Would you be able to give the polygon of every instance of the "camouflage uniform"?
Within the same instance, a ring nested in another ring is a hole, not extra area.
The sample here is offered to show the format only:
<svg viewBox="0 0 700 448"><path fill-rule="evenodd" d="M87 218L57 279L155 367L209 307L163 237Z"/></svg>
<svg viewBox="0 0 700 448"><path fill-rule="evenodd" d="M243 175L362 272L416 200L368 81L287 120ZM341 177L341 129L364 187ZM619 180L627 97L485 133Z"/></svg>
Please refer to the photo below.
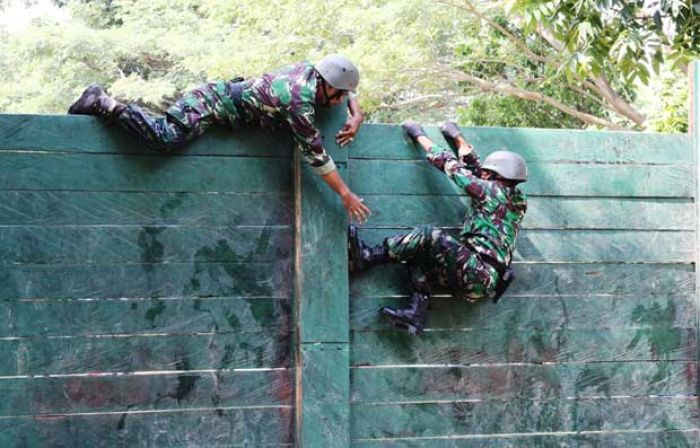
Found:
<svg viewBox="0 0 700 448"><path fill-rule="evenodd" d="M510 266L520 224L526 212L526 197L519 189L504 186L497 182L480 179L481 164L477 155L473 152L459 160L449 150L435 144L427 154L428 161L447 175L453 182L470 196L473 210L466 216L459 238L452 237L441 230L428 225L419 227L407 234L393 236L386 239L384 245L391 260L404 262L420 270L412 273L412 286L418 290L425 288L420 280L421 272L431 280L449 289L455 297L474 301L486 297L492 297L499 279L499 273L494 265ZM420 292L430 293L426 290Z"/></svg>
<svg viewBox="0 0 700 448"><path fill-rule="evenodd" d="M303 159L308 162L317 174L324 175L336 169L334 163L325 150L320 132L315 123L315 99L317 88L317 75L313 64L305 61L285 67L252 80L217 81L199 87L186 95L167 110L164 117L152 117L136 105L130 105L117 112L116 120L126 129L138 135L155 148L167 150L204 133L211 124L226 124L234 127L242 125L257 124L268 126L286 122L291 127L295 141L300 147Z"/></svg>

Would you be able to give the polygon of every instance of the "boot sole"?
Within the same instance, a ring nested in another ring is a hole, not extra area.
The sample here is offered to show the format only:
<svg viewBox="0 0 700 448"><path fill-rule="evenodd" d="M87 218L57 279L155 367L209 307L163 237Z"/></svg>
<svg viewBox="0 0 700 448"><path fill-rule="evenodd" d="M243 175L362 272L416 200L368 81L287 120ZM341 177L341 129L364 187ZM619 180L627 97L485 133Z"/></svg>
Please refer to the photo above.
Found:
<svg viewBox="0 0 700 448"><path fill-rule="evenodd" d="M439 129L441 133L446 139L448 138L452 140L456 140L458 136L459 137L462 136L463 138L463 135L461 131L460 132L458 128L455 124L456 131L457 129L457 134L453 136L447 129L447 125L442 125Z"/></svg>
<svg viewBox="0 0 700 448"><path fill-rule="evenodd" d="M418 327L390 314L384 312L384 309L380 310L381 315L391 323L398 328L404 329L408 330L408 333L412 335L417 335L423 332L423 327Z"/></svg>

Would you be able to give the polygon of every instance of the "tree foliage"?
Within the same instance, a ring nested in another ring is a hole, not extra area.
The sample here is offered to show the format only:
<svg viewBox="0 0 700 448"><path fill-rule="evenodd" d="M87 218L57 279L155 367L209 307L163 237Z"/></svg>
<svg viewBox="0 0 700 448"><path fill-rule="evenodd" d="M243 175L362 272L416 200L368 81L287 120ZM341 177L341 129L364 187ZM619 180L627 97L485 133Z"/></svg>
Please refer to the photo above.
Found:
<svg viewBox="0 0 700 448"><path fill-rule="evenodd" d="M700 0L511 0L511 7L514 12L522 12L526 18L525 25L527 29L549 34L563 45L559 47L569 59L569 63L563 67L572 74L583 76L598 76L614 68L627 81L638 79L647 84L652 72L659 73L659 66L667 59L679 67L687 65L690 59L700 55Z"/></svg>
<svg viewBox="0 0 700 448"><path fill-rule="evenodd" d="M61 113L88 83L101 83L121 99L138 102L156 109L163 108L183 92L207 80L243 76L255 76L284 64L304 59L316 60L328 53L341 52L357 62L362 71L361 91L365 108L372 110L392 102L408 91L431 91L439 87L441 81L420 75L424 63L432 61L445 47L442 42L459 30L459 24L420 0L385 1L353 0L341 3L312 0L301 2L274 0L263 2L251 0L153 0L146 2L135 0L62 0L61 6L71 12L68 22L49 21L37 22L22 32L5 35L0 44L0 64L11 68L0 84L0 110L7 112L31 111L46 113Z"/></svg>
<svg viewBox="0 0 700 448"><path fill-rule="evenodd" d="M341 52L356 61L362 71L361 92L362 105L373 121L399 121L407 117L431 122L456 117L473 124L519 126L625 128L644 129L652 126L678 130L685 117L681 91L667 86L664 104L641 104L637 94L645 66L652 86L661 81L654 71L655 47L663 52L662 70L674 61L679 68L697 51L696 8L684 8L678 0L658 1L663 30L657 27L654 19L642 21L612 42L617 24L609 11L596 19L596 8L618 8L622 4L646 4L654 1L619 2L612 0L512 0L510 13L501 3L488 0L349 0L345 2L273 0L264 2L245 0L0 0L0 11L18 3L29 5L54 4L63 14L39 15L25 27L0 27L0 112L63 113L87 84L100 83L121 100L139 103L156 111L164 109L186 91L207 80L257 76L267 70L302 59L316 60L328 53ZM640 57L630 49L634 34L650 57ZM674 86L686 80L678 67L671 75ZM569 25L578 30L576 36L565 34ZM604 55L605 45L619 52ZM616 58L627 58L622 71ZM583 21L601 25L589 28ZM628 20L622 11L617 20Z"/></svg>

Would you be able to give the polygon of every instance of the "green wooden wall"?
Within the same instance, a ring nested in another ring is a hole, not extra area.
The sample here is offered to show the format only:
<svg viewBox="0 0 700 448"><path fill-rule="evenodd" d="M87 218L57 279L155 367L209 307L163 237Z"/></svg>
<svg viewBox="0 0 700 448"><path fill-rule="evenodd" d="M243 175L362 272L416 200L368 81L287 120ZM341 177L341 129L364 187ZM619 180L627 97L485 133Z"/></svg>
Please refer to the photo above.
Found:
<svg viewBox="0 0 700 448"><path fill-rule="evenodd" d="M286 133L215 132L179 153L167 157L148 151L129 138L88 116L0 116L0 316L0 447L88 447L281 446L294 444L295 388L295 327L293 320L295 214L291 141Z"/></svg>
<svg viewBox="0 0 700 448"><path fill-rule="evenodd" d="M443 294L434 300L428 316L428 330L418 338L389 327L377 315L379 307L405 304L408 296L405 267L397 266L351 276L350 290L351 438L355 446L495 447L510 446L699 446L697 389L698 336L695 274L696 186L691 137L684 135L506 129L467 129L466 136L482 156L500 147L520 152L529 162L531 179L523 188L529 195L529 208L515 255L516 280L500 303L463 303ZM458 194L446 177L423 160L421 152L404 138L398 126L373 126L365 129L350 150L349 172L352 186L375 211L361 234L372 242L422 223L457 231L468 200ZM446 144L434 127L427 132L437 141Z"/></svg>
<svg viewBox="0 0 700 448"><path fill-rule="evenodd" d="M531 198L516 257L517 280L499 304L456 302L441 291L433 302L426 333L414 338L379 319L379 307L406 303L406 268L394 265L348 276L345 243L346 218L337 197L297 159L287 133L213 131L175 155L159 156L91 117L0 116L0 316L0 434L0 446L210 447L247 446L362 447L699 446L700 412L698 401L697 190L697 165L692 136L650 134L482 128L466 129L467 136L482 156L502 147L520 151L529 162L532 179L523 187ZM360 232L370 241L426 223L457 231L469 202L405 138L397 125L365 125L349 149L336 149L332 136L344 119L340 110L321 118L327 144L343 176L375 212ZM428 132L442 142L435 127Z"/></svg>

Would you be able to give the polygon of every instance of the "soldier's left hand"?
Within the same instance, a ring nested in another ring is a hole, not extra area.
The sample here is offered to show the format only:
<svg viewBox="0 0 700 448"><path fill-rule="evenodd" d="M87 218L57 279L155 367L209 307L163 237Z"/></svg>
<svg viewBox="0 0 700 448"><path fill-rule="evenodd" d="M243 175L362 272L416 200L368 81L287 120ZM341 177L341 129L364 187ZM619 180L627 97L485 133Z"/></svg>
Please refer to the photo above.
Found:
<svg viewBox="0 0 700 448"><path fill-rule="evenodd" d="M351 116L344 125L336 135L336 142L342 147L353 141L355 136L359 130L362 121Z"/></svg>

